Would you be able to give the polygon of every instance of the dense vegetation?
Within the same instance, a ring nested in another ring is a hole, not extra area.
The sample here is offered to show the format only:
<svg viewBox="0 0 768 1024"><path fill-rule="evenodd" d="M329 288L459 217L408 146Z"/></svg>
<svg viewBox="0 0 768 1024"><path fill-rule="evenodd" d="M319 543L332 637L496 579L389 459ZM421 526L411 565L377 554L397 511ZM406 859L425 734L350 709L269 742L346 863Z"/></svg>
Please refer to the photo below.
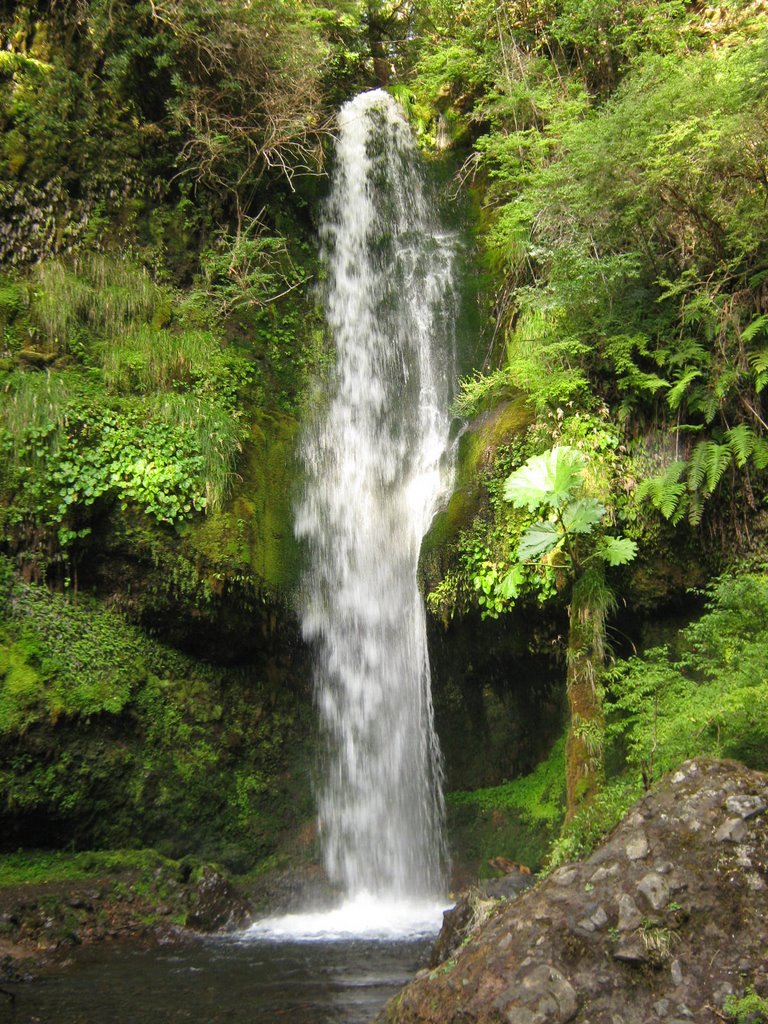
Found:
<svg viewBox="0 0 768 1024"><path fill-rule="evenodd" d="M764 403L767 311L765 100L768 86L768 37L762 4L734 3L715 9L692 4L536 3L503 7L479 2L433 5L434 44L420 54L411 88L412 107L424 136L465 151L460 183L476 192L480 207L479 236L492 290L486 365L464 382L457 411L481 422L497 407L525 400L532 420L527 434L497 443L474 463L485 479L486 495L480 504L453 510L454 559L431 583L430 603L446 620L477 607L484 616L498 616L521 600L569 604L570 634L566 653L572 746L579 740L581 769L568 765L569 812L592 795L605 758L604 687L612 698L609 734L625 737L607 763L627 792L684 756L706 749L712 721L723 727L716 747L764 767L761 743L724 736L739 733L737 687L760 687L760 670L751 661L740 684L727 675L714 650L704 645L692 682L663 684L651 695L647 664L603 674L606 617L620 597L637 611L658 609L727 567L736 573L765 564L764 503L768 449ZM564 523L565 495L543 501L550 513L541 520L528 473L523 499L512 502L525 464L552 457L537 493L557 492L556 452L576 452L583 463L578 510ZM637 551L636 560L602 555L617 529ZM730 697L728 709L701 685L708 664ZM577 556L569 535L598 533L594 554ZM735 610L727 632L732 644L751 627ZM690 707L708 707L700 721Z"/></svg>
<svg viewBox="0 0 768 1024"><path fill-rule="evenodd" d="M686 756L706 750L764 767L768 726L759 715L765 611L768 337L768 26L763 2L735 0L717 7L679 0L614 5L601 0L411 0L308 4L302 0L27 0L0 13L0 451L3 607L0 628L0 805L10 843L155 846L175 857L190 843L234 863L275 854L281 823L309 814L305 670L286 606L299 561L290 526L295 437L331 355L314 295L319 269L314 235L336 105L358 89L389 81L429 156L446 153L458 170L446 193L470 197L484 324L476 371L463 381L456 412L467 421L457 495L437 529L439 554L428 562L429 606L446 623L537 608L544 626L529 640L536 653L583 666L596 699L580 725L582 763L593 759L589 783L569 790L571 810L606 780L602 795L567 827L555 858L577 852L638 790ZM452 801L457 827L508 811L512 831L474 842L473 855L544 856L538 838L520 852L519 823L552 838L563 798L551 781L564 756L559 744L535 780ZM555 450L577 452L579 521L511 498L508 481L520 467ZM642 622L675 607L701 611L706 613L669 645L621 661L642 638ZM604 631L615 604L627 608L613 666ZM222 811L202 836L194 825L215 791ZM580 556L567 543L579 522Z"/></svg>

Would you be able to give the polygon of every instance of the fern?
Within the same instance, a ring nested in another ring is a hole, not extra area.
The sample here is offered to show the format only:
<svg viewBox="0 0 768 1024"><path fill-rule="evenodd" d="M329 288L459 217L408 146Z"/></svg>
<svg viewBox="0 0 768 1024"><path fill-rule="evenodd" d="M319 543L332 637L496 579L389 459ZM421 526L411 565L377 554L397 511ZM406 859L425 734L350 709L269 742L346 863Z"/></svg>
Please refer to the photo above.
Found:
<svg viewBox="0 0 768 1024"><path fill-rule="evenodd" d="M768 380L768 346L750 354L749 361L755 373L755 387L758 394L763 390Z"/></svg>
<svg viewBox="0 0 768 1024"><path fill-rule="evenodd" d="M693 492L701 492L705 497L711 495L719 483L725 471L731 464L734 454L729 444L721 444L713 440L702 440L695 448L690 460L687 477L688 491Z"/></svg>
<svg viewBox="0 0 768 1024"><path fill-rule="evenodd" d="M699 443L694 450L690 461L687 478L688 488L691 492L701 491L706 496L711 495L720 481L725 471L731 463L733 456L732 450L728 444L720 444L713 440L706 440Z"/></svg>
<svg viewBox="0 0 768 1024"><path fill-rule="evenodd" d="M724 436L738 467L743 468L754 452L758 439L754 431L748 424L742 423L727 431Z"/></svg>
<svg viewBox="0 0 768 1024"><path fill-rule="evenodd" d="M732 457L731 451L727 444L721 445L714 441L709 441L707 445L706 474L706 491L709 495L715 490L727 468L731 465Z"/></svg>
<svg viewBox="0 0 768 1024"><path fill-rule="evenodd" d="M688 368L678 381L671 387L667 395L667 400L668 404L672 410L676 410L680 406L687 391L691 383L702 376L702 370L697 368Z"/></svg>
<svg viewBox="0 0 768 1024"><path fill-rule="evenodd" d="M637 489L637 497L639 501L648 500L661 514L666 519L677 522L682 514L681 500L685 494L686 484L680 480L687 466L686 461L676 461L671 464L664 473L657 476L648 478L641 482Z"/></svg>
<svg viewBox="0 0 768 1024"><path fill-rule="evenodd" d="M741 333L741 340L748 344L759 334L768 333L768 314L764 314L759 316L748 325Z"/></svg>
<svg viewBox="0 0 768 1024"><path fill-rule="evenodd" d="M688 488L690 492L698 492L701 488L706 479L707 471L706 465L708 442L703 440L694 449L688 466L687 479Z"/></svg>
<svg viewBox="0 0 768 1024"><path fill-rule="evenodd" d="M760 438L756 440L754 450L752 456L753 463L758 470L762 470L768 467L768 441L764 438Z"/></svg>

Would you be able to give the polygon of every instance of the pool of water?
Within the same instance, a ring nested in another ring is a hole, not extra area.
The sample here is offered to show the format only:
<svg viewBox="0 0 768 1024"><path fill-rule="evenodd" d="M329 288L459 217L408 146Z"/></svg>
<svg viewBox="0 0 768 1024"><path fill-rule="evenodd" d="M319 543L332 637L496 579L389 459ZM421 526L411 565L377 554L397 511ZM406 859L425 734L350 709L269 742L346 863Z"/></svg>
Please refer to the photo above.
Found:
<svg viewBox="0 0 768 1024"><path fill-rule="evenodd" d="M17 996L14 1013L0 994L0 1019L16 1024L261 1024L366 1024L426 961L433 938L423 937L406 940L358 939L327 941L276 941L255 937L213 938L148 950L122 946L106 946L80 950L73 964L62 971L13 988Z"/></svg>

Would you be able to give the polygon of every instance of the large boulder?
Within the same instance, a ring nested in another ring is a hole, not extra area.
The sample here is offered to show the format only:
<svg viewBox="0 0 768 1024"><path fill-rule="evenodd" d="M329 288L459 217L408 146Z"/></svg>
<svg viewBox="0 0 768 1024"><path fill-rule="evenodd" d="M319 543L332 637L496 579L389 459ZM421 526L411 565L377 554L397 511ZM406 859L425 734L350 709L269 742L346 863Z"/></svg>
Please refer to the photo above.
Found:
<svg viewBox="0 0 768 1024"><path fill-rule="evenodd" d="M768 776L729 762L694 760L683 765L634 806L625 819L587 860L561 867L535 887L511 900L500 901L494 914L457 949L450 943L450 958L422 973L386 1006L378 1020L390 1024L492 1024L651 1024L730 1019L724 1012L725 999L754 987L758 994L768 995L768 790Z"/></svg>

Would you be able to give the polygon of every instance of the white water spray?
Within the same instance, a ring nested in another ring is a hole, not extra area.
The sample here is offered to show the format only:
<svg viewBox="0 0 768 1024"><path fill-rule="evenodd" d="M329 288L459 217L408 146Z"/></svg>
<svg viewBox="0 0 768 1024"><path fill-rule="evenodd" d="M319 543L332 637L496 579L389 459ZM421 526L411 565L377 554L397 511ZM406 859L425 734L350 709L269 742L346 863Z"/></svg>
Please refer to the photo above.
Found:
<svg viewBox="0 0 768 1024"><path fill-rule="evenodd" d="M454 375L454 326L457 302L453 282L454 235L441 231L425 187L412 134L395 100L380 90L358 96L341 109L334 184L324 212L322 237L327 276L327 315L338 357L328 399L303 445L307 484L297 514L296 533L307 541L310 563L304 590L302 629L316 650L316 697L327 745L326 776L319 795L319 815L326 870L346 898L336 923L325 915L284 918L282 927L304 936L357 933L404 934L439 925L444 855L440 757L433 723L424 611L417 585L419 548L450 476L448 445L450 392ZM263 931L275 930L276 923L262 922Z"/></svg>

